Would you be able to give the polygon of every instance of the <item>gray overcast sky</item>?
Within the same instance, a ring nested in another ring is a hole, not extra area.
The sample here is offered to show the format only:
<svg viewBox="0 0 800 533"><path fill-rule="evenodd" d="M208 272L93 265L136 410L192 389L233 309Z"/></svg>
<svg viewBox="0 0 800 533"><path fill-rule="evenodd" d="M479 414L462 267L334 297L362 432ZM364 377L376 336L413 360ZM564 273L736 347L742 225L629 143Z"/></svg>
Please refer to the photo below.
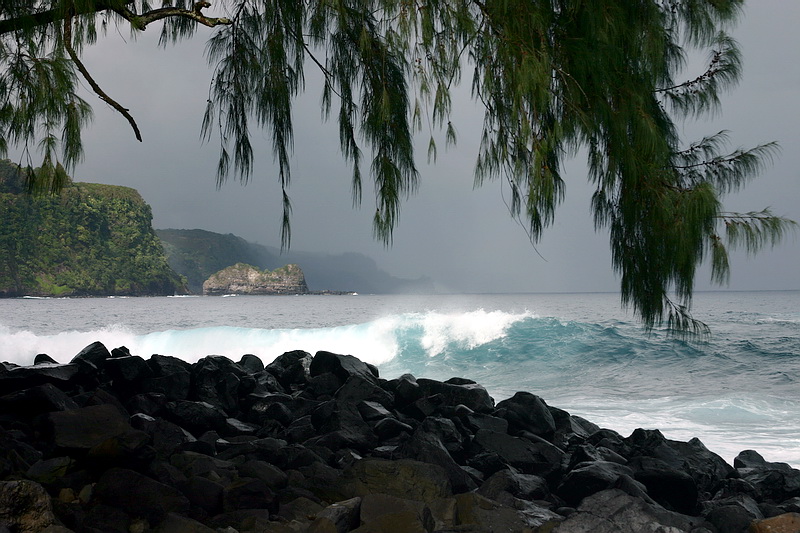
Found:
<svg viewBox="0 0 800 533"><path fill-rule="evenodd" d="M306 92L295 106L295 151L292 163L293 250L332 253L358 251L374 258L382 268L399 277L431 276L444 289L468 292L614 291L619 287L611 268L607 234L594 232L589 206L591 192L582 159L566 165L567 198L535 251L523 231L508 215L498 182L473 191L473 172L481 115L465 91L455 98L453 120L460 140L456 148L440 152L437 164L426 166L426 137L422 134L417 152L421 176L419 192L405 203L392 247L386 249L372 238L373 193L365 186L363 207L352 210L349 182L351 172L339 155L337 127L320 121L320 85L309 70ZM134 43L125 32L114 31L84 52L84 62L105 91L131 110L142 131L145 143L137 143L124 119L89 94L95 108L95 121L86 134L86 160L75 171L75 179L136 187L152 207L156 228L199 228L222 233L233 233L251 241L274 246L279 242L280 199L269 137L260 131L252 131L258 156L252 181L245 187L232 180L217 191L215 178L218 144L200 144L199 131L210 75L202 52L209 30L201 28L194 40L164 50L156 48L157 28L151 28ZM774 212L800 221L800 56L800 2L783 0L751 0L741 21L733 33L743 49L744 71L742 83L723 98L722 112L712 121L684 125L689 141L723 129L731 130L732 149L777 140L783 151L772 167L741 193L726 200L729 210L749 211L771 206ZM800 289L800 234L788 238L781 246L752 257L734 253L730 289ZM698 278L698 290L710 288L707 268Z"/></svg>

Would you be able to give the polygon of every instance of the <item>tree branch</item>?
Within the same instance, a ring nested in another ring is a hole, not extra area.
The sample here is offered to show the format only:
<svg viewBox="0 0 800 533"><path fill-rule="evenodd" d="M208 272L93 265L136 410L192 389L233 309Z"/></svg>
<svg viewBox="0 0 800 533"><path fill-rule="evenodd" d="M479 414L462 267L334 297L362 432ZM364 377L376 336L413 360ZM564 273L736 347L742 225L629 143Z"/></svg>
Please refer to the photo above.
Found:
<svg viewBox="0 0 800 533"><path fill-rule="evenodd" d="M173 7L166 7L153 10L137 15L125 7L114 10L124 18L130 22L133 26L142 31L146 29L146 26L153 22L167 18L174 17L181 17L188 18L208 27L214 27L218 25L228 25L233 23L233 21L224 17L219 18L211 17L207 17L202 14L201 10L212 5L206 0L201 0L193 4L192 10Z"/></svg>
<svg viewBox="0 0 800 533"><path fill-rule="evenodd" d="M0 21L0 35L23 29L27 29L53 23L62 20L66 18L65 12L63 8L57 8L36 13L28 14L13 18ZM85 3L73 7L71 16L95 13L111 9L116 9L125 4L133 3L133 0L107 1L109 0L96 0L95 4Z"/></svg>
<svg viewBox="0 0 800 533"><path fill-rule="evenodd" d="M134 131L136 139L142 143L142 137L137 124L126 108L122 107L119 103L106 94L93 78L80 60L72 45L72 19L73 15L70 11L64 19L64 34L63 39L65 49L81 74L91 87L94 92L104 101L126 118Z"/></svg>
<svg viewBox="0 0 800 533"><path fill-rule="evenodd" d="M112 9L140 30L144 30L149 23L166 18L176 16L189 18L205 26L212 27L223 24L232 24L231 20L224 18L205 17L200 11L212 4L206 0L201 0L195 3L192 10L169 7L152 10L139 16L126 7L132 0L111 1L107 0L96 0L95 5L85 4L73 7L70 16L89 14ZM0 20L0 35L16 31L53 23L65 19L66 15L64 10L56 8L36 13L24 15L10 19Z"/></svg>

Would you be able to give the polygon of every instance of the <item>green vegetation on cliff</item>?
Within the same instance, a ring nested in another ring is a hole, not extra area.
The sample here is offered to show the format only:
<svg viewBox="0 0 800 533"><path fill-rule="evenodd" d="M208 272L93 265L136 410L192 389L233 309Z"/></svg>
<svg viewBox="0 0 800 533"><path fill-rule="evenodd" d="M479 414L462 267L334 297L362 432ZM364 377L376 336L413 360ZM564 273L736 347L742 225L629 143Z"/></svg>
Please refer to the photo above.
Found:
<svg viewBox="0 0 800 533"><path fill-rule="evenodd" d="M118 186L84 183L69 183L59 194L35 196L26 194L24 180L17 166L7 161L0 161L0 296L22 296L159 295L185 292L183 280L169 268L160 242L151 227L152 215L149 206L134 189Z"/></svg>

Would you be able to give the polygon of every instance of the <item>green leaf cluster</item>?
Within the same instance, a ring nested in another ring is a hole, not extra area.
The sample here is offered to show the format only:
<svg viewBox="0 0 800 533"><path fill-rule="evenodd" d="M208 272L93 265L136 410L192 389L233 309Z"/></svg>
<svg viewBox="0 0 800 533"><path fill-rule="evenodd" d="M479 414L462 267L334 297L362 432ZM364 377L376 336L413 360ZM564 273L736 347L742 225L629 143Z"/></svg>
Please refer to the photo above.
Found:
<svg viewBox="0 0 800 533"><path fill-rule="evenodd" d="M710 258L714 281L725 282L729 271L727 245L741 246L752 252L778 241L795 223L763 211L741 214L723 211L722 196L747 184L775 154L775 144L727 152L725 131L689 144L679 137L677 123L718 111L720 92L735 85L741 73L739 46L726 32L742 12L743 0L221 0L224 19L201 16L208 3L167 0L156 10L143 0L0 0L0 60L4 66L0 87L0 138L4 145L37 142L45 164L30 182L37 188L54 189L61 185L67 168L81 157L80 132L90 112L75 94L75 67L95 87L73 50L96 39L98 22L128 21L133 32L143 30L151 21L164 20L163 43L190 36L200 24L216 28L207 43L207 58L214 68L202 128L203 139L220 141L218 183L234 175L247 182L253 171L252 128L268 131L283 193L282 245L290 245L290 161L293 139L292 108L295 97L305 89L305 69L316 68L323 74L322 117L337 120L342 154L352 166L353 203L360 204L365 167L376 191L375 236L389 245L404 200L420 182L414 154L414 134L429 132L428 157L435 160L440 133L448 145L456 140L451 93L470 72L472 93L485 109L475 172L477 186L497 179L509 196L510 213L522 221L534 243L552 222L567 189L562 163L583 148L588 152L589 179L595 189L592 200L596 228L609 233L613 266L620 276L622 303L633 308L648 329L665 322L678 332L704 329L689 313L697 266ZM682 79L688 55L707 52L706 69Z"/></svg>
<svg viewBox="0 0 800 533"><path fill-rule="evenodd" d="M0 160L0 296L38 295L43 296L141 295L169 295L185 291L184 282L168 267L160 241L151 228L152 215L149 207L135 190L125 187L84 183L71 183L55 195L32 196L21 191L24 180L23 174L14 164Z"/></svg>

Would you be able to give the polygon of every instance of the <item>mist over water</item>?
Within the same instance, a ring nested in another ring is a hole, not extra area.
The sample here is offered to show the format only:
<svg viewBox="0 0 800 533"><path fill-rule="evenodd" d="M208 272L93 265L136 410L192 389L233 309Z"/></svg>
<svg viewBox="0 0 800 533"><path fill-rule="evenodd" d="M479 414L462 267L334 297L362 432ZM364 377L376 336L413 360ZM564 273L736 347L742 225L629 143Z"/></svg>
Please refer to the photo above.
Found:
<svg viewBox="0 0 800 533"><path fill-rule="evenodd" d="M540 395L550 404L627 435L636 427L659 428L670 438L687 440L695 436L730 462L743 449L754 448L770 460L800 464L800 293L700 293L696 299L696 315L708 322L714 334L708 342L675 341L661 332L645 333L633 319L620 310L616 294L427 296L341 296L36 300L0 300L0 360L29 365L38 352L67 363L82 347L98 339L110 348L124 345L143 358L155 353L176 356L191 362L210 354L223 355L237 361L244 353L255 353L267 363L285 351L300 349L313 353L320 350L348 353L379 366L382 377L389 379L405 373L442 380L455 376L470 378L485 386L498 402L522 389Z"/></svg>

